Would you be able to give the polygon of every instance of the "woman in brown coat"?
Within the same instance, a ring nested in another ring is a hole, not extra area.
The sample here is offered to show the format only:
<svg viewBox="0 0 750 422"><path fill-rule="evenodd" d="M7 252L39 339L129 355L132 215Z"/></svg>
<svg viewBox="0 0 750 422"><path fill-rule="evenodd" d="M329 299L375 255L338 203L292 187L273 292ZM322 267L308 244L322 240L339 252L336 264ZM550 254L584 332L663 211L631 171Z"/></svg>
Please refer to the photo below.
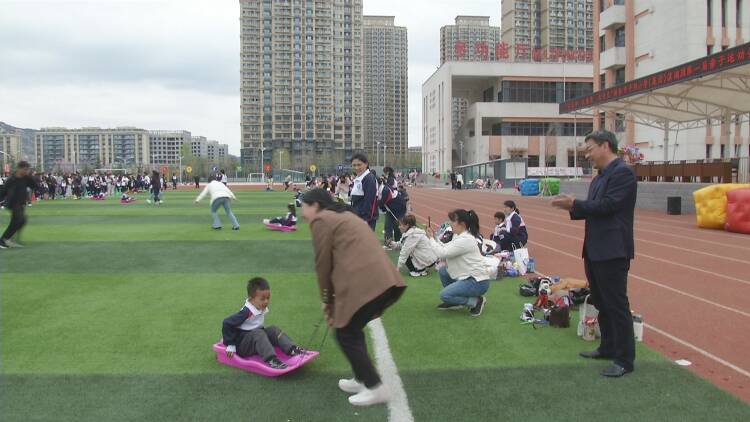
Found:
<svg viewBox="0 0 750 422"><path fill-rule="evenodd" d="M343 379L339 381L339 388L354 395L348 398L351 404L363 406L386 402L389 396L368 354L364 332L365 325L370 321L377 318L400 297L406 287L396 268L382 249L380 243L366 222L359 218L350 207L335 202L329 193L322 189L314 189L305 194L302 200L302 215L310 222L315 258L316 271L321 294L322 306L328 325L335 328L336 338L354 373L354 379Z"/></svg>

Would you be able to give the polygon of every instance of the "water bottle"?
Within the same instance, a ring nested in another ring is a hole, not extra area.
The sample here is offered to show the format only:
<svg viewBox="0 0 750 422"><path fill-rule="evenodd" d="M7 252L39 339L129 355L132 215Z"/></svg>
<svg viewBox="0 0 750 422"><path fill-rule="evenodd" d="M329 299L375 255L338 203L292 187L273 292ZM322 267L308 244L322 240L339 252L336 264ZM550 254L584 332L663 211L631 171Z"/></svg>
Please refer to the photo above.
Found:
<svg viewBox="0 0 750 422"><path fill-rule="evenodd" d="M528 261L527 270L527 272L531 273L535 273L535 258L531 257L530 257Z"/></svg>

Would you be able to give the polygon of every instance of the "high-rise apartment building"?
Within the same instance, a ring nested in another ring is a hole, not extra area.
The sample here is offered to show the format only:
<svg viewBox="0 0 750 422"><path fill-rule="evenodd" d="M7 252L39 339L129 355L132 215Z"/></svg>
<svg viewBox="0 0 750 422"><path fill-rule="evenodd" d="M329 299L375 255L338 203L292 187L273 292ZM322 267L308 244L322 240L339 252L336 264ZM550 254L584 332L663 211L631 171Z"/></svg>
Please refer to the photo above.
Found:
<svg viewBox="0 0 750 422"><path fill-rule="evenodd" d="M59 128L43 128L37 132L35 139L36 147L36 168L42 171L72 171L86 167L93 168L100 167L123 166L129 167L150 165L150 153L149 134L146 130L130 127L120 127L113 129L89 128L71 129Z"/></svg>
<svg viewBox="0 0 750 422"><path fill-rule="evenodd" d="M564 50L571 51L590 50L594 49L593 15L594 11L593 0L503 0L501 5L502 13L502 40L511 47L513 57L520 59L532 59L534 50L545 52Z"/></svg>
<svg viewBox="0 0 750 422"><path fill-rule="evenodd" d="M261 155L269 162L274 148L285 148L292 158L292 166L300 168L325 157L339 156L337 161L356 149L363 148L362 119L362 0L320 0L300 2L261 0L240 0L241 42L241 152L243 163L248 168L262 168Z"/></svg>
<svg viewBox="0 0 750 422"><path fill-rule="evenodd" d="M594 27L597 34L593 61L595 90L601 90L652 74L750 41L750 13L746 13L747 0L730 1L724 0L698 0L687 2L680 0L661 0L657 2L638 0L597 0L595 4ZM615 131L625 145L637 145L647 161L727 159L749 154L748 150L741 150L747 143L748 125L735 115L722 122L714 122L706 128L684 129L672 134L672 144L664 148L664 130L636 124L633 116L609 112L599 114L593 124Z"/></svg>
<svg viewBox="0 0 750 422"><path fill-rule="evenodd" d="M382 154L384 158L391 154L402 156L408 149L408 58L407 28L394 26L394 16L364 16L363 24L364 82L363 103L363 132L365 149L371 153L378 152L375 156Z"/></svg>
<svg viewBox="0 0 750 422"><path fill-rule="evenodd" d="M501 42L502 31L500 27L490 26L489 16L456 16L454 25L446 25L441 28L441 41L440 64L450 61L496 61L496 44Z"/></svg>
<svg viewBox="0 0 750 422"><path fill-rule="evenodd" d="M3 164L7 164L12 169L15 162L19 161L21 158L21 149L22 135L5 130L0 127L0 151L2 152L0 160ZM3 170L0 170L0 174L2 174Z"/></svg>
<svg viewBox="0 0 750 422"><path fill-rule="evenodd" d="M198 157L205 157L207 154L207 138L203 136L193 136L191 142L191 152L193 156Z"/></svg>
<svg viewBox="0 0 750 422"><path fill-rule="evenodd" d="M222 162L228 158L228 145L224 144L221 144L217 141L211 141L206 142L206 157L209 161L214 162Z"/></svg>
<svg viewBox="0 0 750 422"><path fill-rule="evenodd" d="M182 148L185 144L190 145L192 150L192 137L191 132L183 130L157 130L153 131L149 131L150 143L150 163L157 165L178 165L182 154Z"/></svg>

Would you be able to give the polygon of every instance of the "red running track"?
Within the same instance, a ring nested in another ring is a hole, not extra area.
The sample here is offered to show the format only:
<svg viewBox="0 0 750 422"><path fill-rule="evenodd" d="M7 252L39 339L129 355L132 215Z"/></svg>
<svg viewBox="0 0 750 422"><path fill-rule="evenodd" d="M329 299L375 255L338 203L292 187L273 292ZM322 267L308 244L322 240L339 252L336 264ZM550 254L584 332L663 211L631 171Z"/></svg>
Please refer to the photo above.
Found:
<svg viewBox="0 0 750 422"><path fill-rule="evenodd" d="M750 304L747 299L750 289L750 236L697 228L694 215L670 216L660 212L637 210L635 223L636 257L631 266L629 281L629 295L632 309L644 316L646 327L644 335L645 344L671 360L686 359L692 362L690 370L750 404ZM583 222L570 220L566 212L552 208L547 198L510 196L484 191L459 191L419 188L409 191L414 215L425 224L429 215L434 226L447 220L448 211L458 208L473 209L479 214L481 231L485 236L494 229L493 213L502 210L502 201L510 199L516 202L527 225L530 254L535 257L539 273L585 279L581 254L584 229ZM588 345L582 342L582 350Z"/></svg>

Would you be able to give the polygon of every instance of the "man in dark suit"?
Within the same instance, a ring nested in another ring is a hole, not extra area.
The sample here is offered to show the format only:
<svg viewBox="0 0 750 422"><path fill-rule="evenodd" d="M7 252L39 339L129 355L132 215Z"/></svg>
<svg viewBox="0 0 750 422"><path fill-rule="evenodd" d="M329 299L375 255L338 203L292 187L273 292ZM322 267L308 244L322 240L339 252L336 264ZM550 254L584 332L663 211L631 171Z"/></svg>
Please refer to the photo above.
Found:
<svg viewBox="0 0 750 422"><path fill-rule="evenodd" d="M605 130L597 130L588 134L585 139L586 155L598 169L598 175L592 180L586 200L579 200L571 195L561 195L553 199L552 205L570 212L571 220L585 220L585 233L583 253L586 274L595 304L599 311L598 319L601 331L601 343L597 350L579 353L584 358L613 360L613 364L601 373L607 377L619 377L634 370L635 346L632 317L627 292L627 281L630 262L634 257L634 240L633 231L637 186L637 180L634 171L617 156L617 139L613 133Z"/></svg>

